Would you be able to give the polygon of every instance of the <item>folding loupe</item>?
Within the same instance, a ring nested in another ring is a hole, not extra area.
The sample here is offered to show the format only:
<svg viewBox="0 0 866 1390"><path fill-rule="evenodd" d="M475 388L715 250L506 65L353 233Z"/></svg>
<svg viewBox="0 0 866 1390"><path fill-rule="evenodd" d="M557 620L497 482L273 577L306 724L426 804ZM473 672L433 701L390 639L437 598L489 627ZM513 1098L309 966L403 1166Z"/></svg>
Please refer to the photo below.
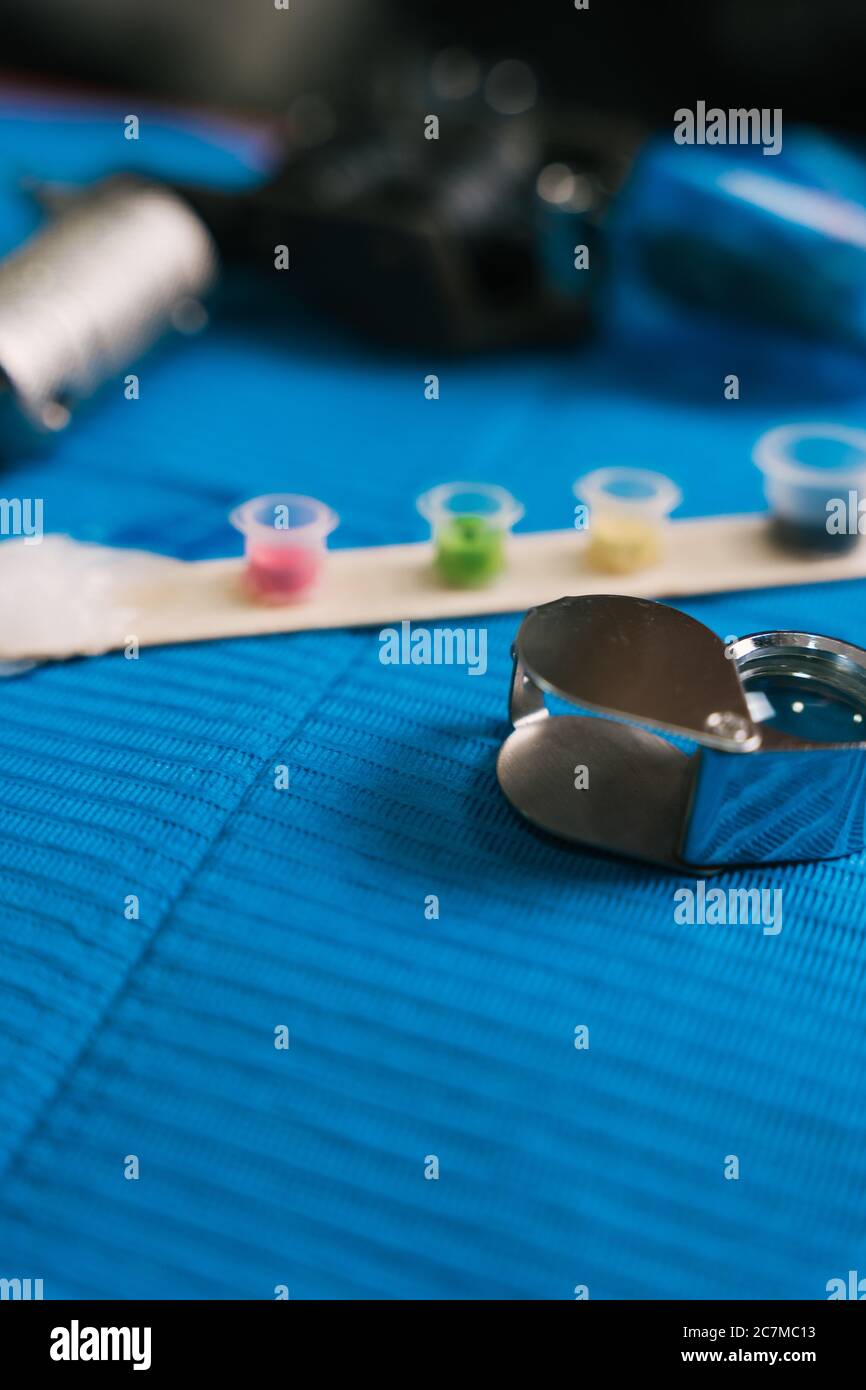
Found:
<svg viewBox="0 0 866 1390"><path fill-rule="evenodd" d="M514 726L501 748L496 769L502 790L515 809L539 828L591 847L679 869L827 858L860 851L866 842L866 650L812 633L769 631L748 636L728 647L700 622L668 606L628 596L590 595L565 598L529 611L516 637L509 716ZM546 695L587 712L564 715L548 708Z"/></svg>

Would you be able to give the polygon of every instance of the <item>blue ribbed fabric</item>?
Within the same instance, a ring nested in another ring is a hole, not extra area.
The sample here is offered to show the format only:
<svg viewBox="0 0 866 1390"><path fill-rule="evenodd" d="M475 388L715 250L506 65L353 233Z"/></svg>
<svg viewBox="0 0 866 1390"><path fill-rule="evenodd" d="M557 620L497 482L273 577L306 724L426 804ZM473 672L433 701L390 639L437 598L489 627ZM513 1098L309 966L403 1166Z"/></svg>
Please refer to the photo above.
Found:
<svg viewBox="0 0 866 1390"><path fill-rule="evenodd" d="M824 1297L827 1279L866 1266L864 951L866 859L726 875L721 884L784 888L784 930L773 938L753 926L678 926L672 891L686 880L565 847L519 824L497 790L493 763L505 726L513 615L488 620L489 672L478 678L456 667L383 667L374 631L313 634L158 650L44 668L0 689L0 1277L43 1277L46 1297L273 1297L277 1284L302 1297L567 1298L583 1283L594 1297ZM692 513L760 506L748 450L760 430L792 411L770 397L725 404L717 379L651 390L610 344L582 352L461 364L379 361L315 328L287 330L263 308L254 320L229 306L202 340L169 346L142 365L140 402L109 390L45 459L20 461L3 477L3 493L44 496L47 528L196 558L234 549L224 512L241 497L281 487L322 496L344 517L337 543L362 544L421 536L412 498L423 486L459 474L504 482L527 504L527 528L569 525L572 478L592 464L617 460L665 468L683 484ZM684 606L721 634L809 626L865 642L864 583L702 599ZM128 157L111 111L69 122L6 109L2 167L86 178ZM224 181L247 177L237 157L203 138L143 123L141 162ZM864 399L798 402L796 413L861 421ZM7 186L0 225L8 245L22 232L20 203ZM423 376L441 372L441 400L424 402ZM740 1157L740 1180L723 1179L727 1154ZM572 1046L577 1024L590 1027L588 1051ZM426 1156L439 1157L439 1181L424 1180ZM274 788L276 766L289 767L289 791ZM124 1159L139 1158L139 1180L124 1179ZM290 1049L274 1049L277 1026L290 1029ZM128 894L140 899L139 920L124 917ZM425 898L436 894L439 920L425 919Z"/></svg>

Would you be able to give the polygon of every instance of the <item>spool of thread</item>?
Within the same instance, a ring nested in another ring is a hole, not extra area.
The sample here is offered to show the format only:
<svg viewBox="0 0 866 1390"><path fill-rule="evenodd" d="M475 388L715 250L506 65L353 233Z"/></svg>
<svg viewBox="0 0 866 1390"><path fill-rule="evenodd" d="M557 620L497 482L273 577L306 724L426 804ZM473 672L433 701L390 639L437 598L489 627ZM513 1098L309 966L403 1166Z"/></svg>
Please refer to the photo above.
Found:
<svg viewBox="0 0 866 1390"><path fill-rule="evenodd" d="M21 417L39 432L63 430L74 402L93 393L103 381L137 358L169 327L195 332L206 316L199 302L217 277L217 253L208 229L181 197L168 189L131 176L119 176L101 182L61 202L45 228L0 263L0 389L12 399Z"/></svg>

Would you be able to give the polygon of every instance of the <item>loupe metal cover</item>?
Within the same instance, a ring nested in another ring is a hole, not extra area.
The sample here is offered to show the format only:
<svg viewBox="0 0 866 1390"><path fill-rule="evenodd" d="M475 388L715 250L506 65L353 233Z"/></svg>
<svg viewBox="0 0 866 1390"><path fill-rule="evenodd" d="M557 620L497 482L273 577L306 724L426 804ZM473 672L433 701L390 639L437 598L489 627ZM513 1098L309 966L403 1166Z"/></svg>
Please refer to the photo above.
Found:
<svg viewBox="0 0 866 1390"><path fill-rule="evenodd" d="M640 722L649 727L682 734L713 746L743 753L759 743L734 662L727 658L724 642L697 620L665 604L622 595L586 595L564 599L530 610L521 624L516 643L518 657L527 676L537 687L581 707ZM736 727L736 737L726 737L717 727L720 712Z"/></svg>

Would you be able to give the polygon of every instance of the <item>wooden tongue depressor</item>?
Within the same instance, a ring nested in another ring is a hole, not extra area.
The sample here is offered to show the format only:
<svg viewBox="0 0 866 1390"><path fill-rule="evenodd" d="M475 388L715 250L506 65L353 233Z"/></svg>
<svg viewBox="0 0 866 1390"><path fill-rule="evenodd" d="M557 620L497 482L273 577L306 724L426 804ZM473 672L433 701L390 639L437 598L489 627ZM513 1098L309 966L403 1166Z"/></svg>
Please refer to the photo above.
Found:
<svg viewBox="0 0 866 1390"><path fill-rule="evenodd" d="M421 543L329 551L320 586L304 599L275 606L252 599L244 588L242 559L183 562L159 556L65 542L70 554L79 557L70 574L61 563L51 584L18 584L19 592L43 607L51 610L49 623L28 615L16 621L2 563L17 545L16 562L37 581L49 568L39 546L6 541L0 548L0 661L59 659L123 648L134 636L140 645L172 644L238 636L355 626L383 626L415 621L522 611L567 595L619 592L640 597L664 598L866 577L866 544L833 556L789 553L775 546L766 534L766 515L755 514L670 521L665 556L650 568L624 576L598 572L588 564L585 532L563 531L518 534L510 537L507 569L490 587L467 589L446 588L433 572L431 544ZM110 579L92 595L82 590L99 554L110 559ZM46 536L45 548L59 539ZM77 620L86 609L86 623Z"/></svg>

